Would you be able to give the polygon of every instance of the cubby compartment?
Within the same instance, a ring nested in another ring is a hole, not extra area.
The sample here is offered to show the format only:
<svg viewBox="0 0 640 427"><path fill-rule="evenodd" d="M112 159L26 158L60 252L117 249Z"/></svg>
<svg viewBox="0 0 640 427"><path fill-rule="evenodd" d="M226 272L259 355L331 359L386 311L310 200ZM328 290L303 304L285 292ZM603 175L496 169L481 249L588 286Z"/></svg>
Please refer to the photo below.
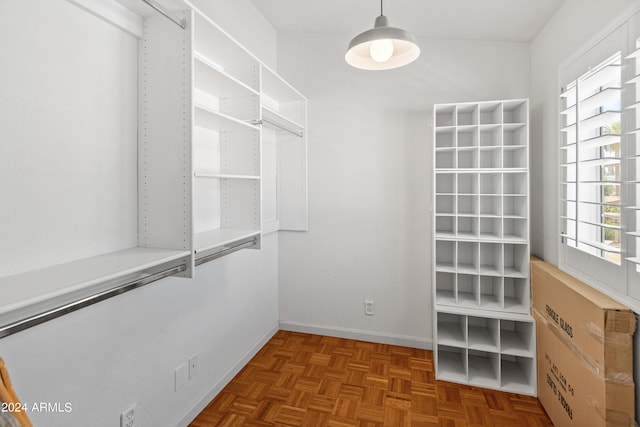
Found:
<svg viewBox="0 0 640 427"><path fill-rule="evenodd" d="M454 347L459 347L466 348L467 338L467 316L440 312L441 313L437 313L437 341L439 345L444 345Z"/></svg>
<svg viewBox="0 0 640 427"><path fill-rule="evenodd" d="M456 382L467 382L467 350L463 348L444 346L438 345L436 356L437 366L437 377L439 380Z"/></svg>
<svg viewBox="0 0 640 427"><path fill-rule="evenodd" d="M532 394L532 391L535 390L535 358L506 355L502 354L501 357L501 388L506 391L515 393L526 394Z"/></svg>
<svg viewBox="0 0 640 427"><path fill-rule="evenodd" d="M493 102L489 103L484 103L479 105L480 124L498 124L502 123L502 103L498 102Z"/></svg>
<svg viewBox="0 0 640 427"><path fill-rule="evenodd" d="M457 274L457 290L458 304L461 306L467 306L476 307L478 304L478 290L479 285L478 276L474 274Z"/></svg>
<svg viewBox="0 0 640 427"><path fill-rule="evenodd" d="M500 218L486 217L480 217L480 239L492 240L496 240L502 238L502 222Z"/></svg>
<svg viewBox="0 0 640 427"><path fill-rule="evenodd" d="M456 250L456 242L450 241L436 240L436 271L447 272L455 272L456 260L455 252Z"/></svg>
<svg viewBox="0 0 640 427"><path fill-rule="evenodd" d="M492 352L498 352L499 334L499 320L491 318L469 316L467 320L468 330L468 349Z"/></svg>
<svg viewBox="0 0 640 427"><path fill-rule="evenodd" d="M508 218L503 218L503 227L504 239L507 240L526 241L528 237L528 230L527 223L526 219Z"/></svg>
<svg viewBox="0 0 640 427"><path fill-rule="evenodd" d="M469 383L477 386L495 389L499 387L498 377L500 370L500 357L498 353L480 351L468 349L468 379Z"/></svg>
<svg viewBox="0 0 640 427"><path fill-rule="evenodd" d="M478 175L475 173L460 173L457 177L458 194L462 195L463 194L471 195L478 194Z"/></svg>
<svg viewBox="0 0 640 427"><path fill-rule="evenodd" d="M528 122L528 113L527 102L523 101L511 101L503 103L503 124L513 123L523 124Z"/></svg>
<svg viewBox="0 0 640 427"><path fill-rule="evenodd" d="M505 195L503 199L503 216L506 218L527 218L527 201L526 196L522 195Z"/></svg>
<svg viewBox="0 0 640 427"><path fill-rule="evenodd" d="M462 216L477 215L478 211L478 196L474 195L461 195L457 197L457 214Z"/></svg>
<svg viewBox="0 0 640 427"><path fill-rule="evenodd" d="M503 173L503 194L508 195L524 195L528 194L527 181L527 173Z"/></svg>
<svg viewBox="0 0 640 427"><path fill-rule="evenodd" d="M502 213L502 197L499 195L481 195L480 198L480 210L479 212L480 216L491 217L501 217Z"/></svg>
<svg viewBox="0 0 640 427"><path fill-rule="evenodd" d="M503 278L498 276L480 276L480 304L481 308L489 310L499 310L502 308L503 294L504 289L503 286Z"/></svg>
<svg viewBox="0 0 640 427"><path fill-rule="evenodd" d="M480 263L480 274L491 276L499 276L501 273L502 251L502 243L490 243L480 242L480 249L479 257Z"/></svg>
<svg viewBox="0 0 640 427"><path fill-rule="evenodd" d="M457 303L456 294L456 287L455 274L446 272L436 272L436 303L439 304L450 305L454 305Z"/></svg>
<svg viewBox="0 0 640 427"><path fill-rule="evenodd" d="M505 146L503 150L503 168L520 169L524 169L528 167L527 151L526 147L510 146Z"/></svg>
<svg viewBox="0 0 640 427"><path fill-rule="evenodd" d="M457 134L457 148L469 148L478 147L478 131L477 127L468 127L466 128L459 128Z"/></svg>
<svg viewBox="0 0 640 427"><path fill-rule="evenodd" d="M446 128L444 129L436 129L435 136L435 145L436 149L453 148L456 146L455 139L455 128Z"/></svg>
<svg viewBox="0 0 640 427"><path fill-rule="evenodd" d="M455 215L455 196L451 195L436 195L436 215Z"/></svg>
<svg viewBox="0 0 640 427"><path fill-rule="evenodd" d="M530 309L530 300L529 283L528 279L521 278L504 277L504 310L506 311L518 313L528 313Z"/></svg>
<svg viewBox="0 0 640 427"><path fill-rule="evenodd" d="M484 169L497 169L502 167L502 149L499 147L480 147L479 152L479 168Z"/></svg>
<svg viewBox="0 0 640 427"><path fill-rule="evenodd" d="M469 216L467 217L463 216L459 216L457 222L457 236L463 238L474 238L478 237L478 233L479 229L478 224L478 218Z"/></svg>
<svg viewBox="0 0 640 427"><path fill-rule="evenodd" d="M451 216L436 216L436 237L454 237L456 232L455 217Z"/></svg>
<svg viewBox="0 0 640 427"><path fill-rule="evenodd" d="M515 356L529 357L530 358L534 357L534 339L535 341L534 324L531 322L522 322L502 319L500 322L500 353Z"/></svg>
<svg viewBox="0 0 640 427"><path fill-rule="evenodd" d="M523 278L527 278L529 270L529 263L528 244L504 244L504 277Z"/></svg>
<svg viewBox="0 0 640 427"><path fill-rule="evenodd" d="M502 192L502 175L499 173L481 173L480 176L480 194L485 195L500 195Z"/></svg>
<svg viewBox="0 0 640 427"><path fill-rule="evenodd" d="M478 108L476 104L471 104L467 105L457 105L457 126L477 125L479 120L478 113Z"/></svg>
<svg viewBox="0 0 640 427"><path fill-rule="evenodd" d="M435 114L436 121L435 122L436 127L441 127L456 126L456 106L440 106L436 107Z"/></svg>
<svg viewBox="0 0 640 427"><path fill-rule="evenodd" d="M458 148L457 155L457 168L462 169L473 169L478 168L478 152L477 148L473 147L466 147L462 148Z"/></svg>
<svg viewBox="0 0 640 427"><path fill-rule="evenodd" d="M447 173L443 174L444 173L440 173L435 175L436 185L436 194L454 194L456 191L456 175Z"/></svg>
<svg viewBox="0 0 640 427"><path fill-rule="evenodd" d="M479 256L478 252L479 248L479 243L473 242L459 241L461 242L457 242L457 271L463 273L472 274L476 274L478 271Z"/></svg>
<svg viewBox="0 0 640 427"><path fill-rule="evenodd" d="M502 146L502 127L499 125L494 125L486 126L480 126L480 132L479 143L480 147L491 147L498 148Z"/></svg>
<svg viewBox="0 0 640 427"><path fill-rule="evenodd" d="M502 145L505 147L515 146L522 147L526 147L526 144L528 136L526 133L526 126L522 124L505 124L503 127L503 136Z"/></svg>
<svg viewBox="0 0 640 427"><path fill-rule="evenodd" d="M438 149L436 152L436 169L451 169L456 167L456 154L455 149L451 148L445 149Z"/></svg>

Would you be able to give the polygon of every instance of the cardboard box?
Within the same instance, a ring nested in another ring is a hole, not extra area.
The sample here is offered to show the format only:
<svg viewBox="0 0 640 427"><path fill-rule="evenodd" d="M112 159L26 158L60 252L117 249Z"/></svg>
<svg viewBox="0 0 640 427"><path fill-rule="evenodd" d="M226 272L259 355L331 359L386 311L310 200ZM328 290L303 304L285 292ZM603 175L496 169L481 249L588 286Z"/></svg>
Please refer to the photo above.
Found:
<svg viewBox="0 0 640 427"><path fill-rule="evenodd" d="M537 377L538 397L553 423L555 427L630 427L635 426L635 392L633 383L621 382L604 378L568 346L554 331L538 311L534 310L533 316L536 321L537 355Z"/></svg>
<svg viewBox="0 0 640 427"><path fill-rule="evenodd" d="M539 260L532 260L531 264L533 316L536 320L538 389L539 398L556 427L569 426L575 427L594 426L634 426L635 414L632 335L635 329L635 315L630 309L551 265Z"/></svg>
<svg viewBox="0 0 640 427"><path fill-rule="evenodd" d="M587 355L600 369L604 369L604 376L610 378L632 376L633 368L632 340L636 325L635 314L627 307L551 265L540 260L531 260L531 270L532 306L549 321L561 329L566 340Z"/></svg>

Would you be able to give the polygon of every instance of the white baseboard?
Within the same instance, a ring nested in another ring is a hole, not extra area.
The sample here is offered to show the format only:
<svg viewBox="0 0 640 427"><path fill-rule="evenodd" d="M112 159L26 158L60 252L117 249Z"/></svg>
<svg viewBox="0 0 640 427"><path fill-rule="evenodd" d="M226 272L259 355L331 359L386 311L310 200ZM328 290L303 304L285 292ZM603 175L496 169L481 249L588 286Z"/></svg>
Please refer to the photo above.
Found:
<svg viewBox="0 0 640 427"><path fill-rule="evenodd" d="M342 338L353 339L364 341L402 346L429 350L433 350L433 343L431 339L387 333L376 332L364 330L334 327L328 326L318 326L303 324L284 322L280 322L280 329L288 331L316 334Z"/></svg>
<svg viewBox="0 0 640 427"><path fill-rule="evenodd" d="M187 427L191 421L196 418L213 399L241 370L275 334L279 329L279 325L276 323L256 342L244 354L240 359L227 370L219 380L210 387L208 391L180 416L174 426L179 427Z"/></svg>

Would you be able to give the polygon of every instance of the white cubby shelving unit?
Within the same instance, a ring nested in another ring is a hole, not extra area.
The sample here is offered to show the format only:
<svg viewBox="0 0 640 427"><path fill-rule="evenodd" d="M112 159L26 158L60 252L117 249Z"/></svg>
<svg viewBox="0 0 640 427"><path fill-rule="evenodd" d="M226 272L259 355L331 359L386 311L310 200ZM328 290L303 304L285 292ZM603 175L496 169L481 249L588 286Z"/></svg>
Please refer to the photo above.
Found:
<svg viewBox="0 0 640 427"><path fill-rule="evenodd" d="M120 0L103 5L81 2L88 11L138 38L138 64L129 64L132 73L138 73L137 139L136 133L135 94L130 97L132 108L127 139L103 142L110 155L128 168L105 173L103 187L112 192L100 195L106 200L119 200L124 192L131 200L128 217L120 221L129 225L128 233L109 249L71 248L55 230L69 228L65 215L53 215L49 222L50 235L36 235L27 221L14 223L10 229L2 228L5 245L0 248L5 254L20 234L30 242L38 237L50 247L59 249L54 256L32 256L30 247L11 249L15 260L0 267L0 287L3 297L0 307L0 338L161 278L176 275L190 278L197 275L195 266L243 248L260 248L262 234L279 230L307 230L306 98L188 1L176 0L157 0L162 13L140 1ZM58 201L54 208L70 214L72 208L65 205L66 200L93 200L94 188L78 186L87 192L70 197L61 186L59 194L47 194L47 198ZM93 236L91 241L110 240L114 227L99 217L87 226L104 234ZM11 200L35 187L17 183L5 197ZM81 169L72 162L87 162L80 157L68 156L69 170ZM13 163L37 166L30 158L11 158ZM123 182L122 174L128 178L126 187L110 184ZM106 215L121 212L112 206ZM79 258L77 253L85 253L87 258Z"/></svg>
<svg viewBox="0 0 640 427"><path fill-rule="evenodd" d="M534 322L530 314L529 240L528 99L450 104L435 104L434 109L434 258L433 279L434 325L436 373L438 379L525 394L536 395Z"/></svg>

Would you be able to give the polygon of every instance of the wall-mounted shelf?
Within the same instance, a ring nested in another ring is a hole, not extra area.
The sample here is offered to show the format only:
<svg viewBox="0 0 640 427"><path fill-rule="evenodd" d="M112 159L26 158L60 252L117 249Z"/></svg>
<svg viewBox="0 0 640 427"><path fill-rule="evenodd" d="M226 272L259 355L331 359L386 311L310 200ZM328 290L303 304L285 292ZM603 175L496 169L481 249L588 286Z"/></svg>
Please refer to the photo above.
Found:
<svg viewBox="0 0 640 427"><path fill-rule="evenodd" d="M439 379L528 394L535 394L535 378L533 321L530 316L529 245L528 100L510 100L489 102L439 105L434 106L434 257L433 294L435 318L436 371Z"/></svg>
<svg viewBox="0 0 640 427"><path fill-rule="evenodd" d="M61 194L47 195L50 210L77 213L67 201L84 197L92 205L98 188L107 208L103 210L110 220L96 217L89 243L80 248L70 246L81 239L71 239L55 230L67 230L70 215L52 215L45 221L51 233L37 233L44 241L60 240L60 244L47 245L61 250L53 256L31 257L29 251L16 255L20 266L7 265L0 273L0 289L5 297L0 304L0 334L6 334L5 325L45 313L48 320L59 304L81 307L86 298L97 301L170 275L193 277L197 265L245 248L259 248L266 219L271 232L280 229L307 230L306 157L306 98L259 60L187 0L158 0L165 15L136 0L118 0L118 4L84 4L87 10L139 39L137 51L112 72L129 86L117 87L124 93L135 93L137 80L139 94L123 97L126 109L118 108L113 119L119 133L107 142L111 134L97 129L96 146L100 150L99 177L87 180L86 193L69 195L67 187L61 185ZM17 237L30 231L19 224L3 234L3 241L15 247ZM63 158L75 172L80 169L75 163L92 164L80 154ZM261 127L263 117L295 133ZM117 159L117 167L109 163L113 171L106 171L102 159ZM60 152L80 152L71 140ZM16 158L11 161L32 164L32 158ZM60 164L59 157L46 160ZM14 194L25 193L18 186ZM122 70L131 70L123 79ZM272 219L262 214L274 212ZM0 154L15 157L14 152ZM16 207L28 209L28 203Z"/></svg>

